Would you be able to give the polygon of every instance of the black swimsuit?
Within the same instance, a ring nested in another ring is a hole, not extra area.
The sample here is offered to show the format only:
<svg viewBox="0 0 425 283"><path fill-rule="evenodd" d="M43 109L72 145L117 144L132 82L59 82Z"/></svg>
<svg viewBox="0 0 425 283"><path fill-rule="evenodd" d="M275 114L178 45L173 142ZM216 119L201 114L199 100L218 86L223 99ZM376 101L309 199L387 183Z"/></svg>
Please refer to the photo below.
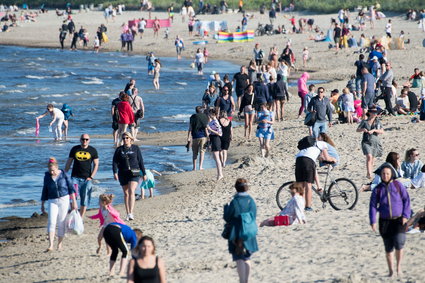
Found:
<svg viewBox="0 0 425 283"><path fill-rule="evenodd" d="M137 283L142 283L140 282L147 283L158 283L160 282L160 278L158 264L158 257L156 257L156 262L154 268L145 268L147 269L142 268L138 265L137 260L135 260L134 273L134 282Z"/></svg>

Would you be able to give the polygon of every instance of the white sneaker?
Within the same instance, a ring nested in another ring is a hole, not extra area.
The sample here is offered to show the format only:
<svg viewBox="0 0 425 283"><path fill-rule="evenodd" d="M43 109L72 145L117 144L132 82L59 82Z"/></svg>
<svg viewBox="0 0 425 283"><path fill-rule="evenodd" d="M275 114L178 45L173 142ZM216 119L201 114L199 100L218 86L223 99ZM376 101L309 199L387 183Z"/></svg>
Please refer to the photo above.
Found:
<svg viewBox="0 0 425 283"><path fill-rule="evenodd" d="M410 228L406 233L407 234L412 234L421 233L419 229Z"/></svg>
<svg viewBox="0 0 425 283"><path fill-rule="evenodd" d="M129 221L130 220L134 220L134 218L133 214L129 213L131 214L128 214Z"/></svg>
<svg viewBox="0 0 425 283"><path fill-rule="evenodd" d="M129 221L130 219L129 215L130 216L130 214L127 214L126 219L125 217L125 221Z"/></svg>

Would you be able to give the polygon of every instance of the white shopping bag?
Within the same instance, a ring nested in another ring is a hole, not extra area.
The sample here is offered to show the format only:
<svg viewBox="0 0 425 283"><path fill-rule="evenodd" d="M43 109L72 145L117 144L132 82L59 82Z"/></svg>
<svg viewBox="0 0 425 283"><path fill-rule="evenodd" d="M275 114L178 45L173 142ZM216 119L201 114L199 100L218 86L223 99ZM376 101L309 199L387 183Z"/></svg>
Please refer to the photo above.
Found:
<svg viewBox="0 0 425 283"><path fill-rule="evenodd" d="M68 233L72 233L77 235L81 235L84 231L84 227L82 218L81 217L81 216L77 210L72 210L71 213L68 214L66 220L66 230Z"/></svg>

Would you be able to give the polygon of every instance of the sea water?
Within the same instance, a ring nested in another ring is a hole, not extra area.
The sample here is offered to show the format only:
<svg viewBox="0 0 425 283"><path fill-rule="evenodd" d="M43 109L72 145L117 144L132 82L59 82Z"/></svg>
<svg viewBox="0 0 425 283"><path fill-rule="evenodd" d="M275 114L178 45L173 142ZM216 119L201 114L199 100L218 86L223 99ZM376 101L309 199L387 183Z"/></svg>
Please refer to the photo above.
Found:
<svg viewBox="0 0 425 283"><path fill-rule="evenodd" d="M220 73L222 77L226 73L233 74L238 72L239 66L223 61L209 61L205 68L205 75L199 77L196 70L190 68L190 60L178 60L174 58L161 58L162 66L160 80L161 88L157 92L152 85L152 76L147 76L147 62L144 55L129 55L117 52L108 53L76 52L51 49L0 46L0 175L0 217L14 215L28 218L34 212L40 212L40 198L48 159L51 155L59 160L60 168L64 168L70 149L79 143L79 136L83 133L93 135L111 135L111 102L125 86L130 78L135 78L137 87L145 105L145 117L142 121L140 130L144 132L166 132L187 130L189 118L194 112L195 105L201 105L201 99L212 70ZM162 147L142 145L141 149L146 168L169 173L176 173L190 170L192 165L192 154L182 146L170 146ZM91 207L98 207L97 197L100 193L107 192L116 194L115 203L122 203L122 191L118 182L113 179L112 170L112 158L114 151L112 138L92 138L90 144L98 150L100 167L96 177ZM75 116L70 119L70 139L66 142L55 143L48 128L51 119L49 115L40 120L40 137L35 139L35 117L45 112L48 102L60 109L65 102L72 107ZM207 154L205 168L214 167L213 159Z"/></svg>

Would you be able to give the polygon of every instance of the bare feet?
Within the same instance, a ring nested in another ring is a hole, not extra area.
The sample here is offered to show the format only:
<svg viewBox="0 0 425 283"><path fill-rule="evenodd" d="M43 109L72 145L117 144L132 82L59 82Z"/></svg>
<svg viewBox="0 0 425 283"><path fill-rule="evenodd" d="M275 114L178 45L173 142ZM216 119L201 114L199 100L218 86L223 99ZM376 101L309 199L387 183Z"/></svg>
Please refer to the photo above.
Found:
<svg viewBox="0 0 425 283"><path fill-rule="evenodd" d="M50 248L47 248L45 252L52 252L53 251L53 247L48 247Z"/></svg>
<svg viewBox="0 0 425 283"><path fill-rule="evenodd" d="M201 170L201 171L205 169L201 167L198 169Z"/></svg>
<svg viewBox="0 0 425 283"><path fill-rule="evenodd" d="M96 254L98 254L99 256L100 252L101 246L100 248L99 246L96 250Z"/></svg>
<svg viewBox="0 0 425 283"><path fill-rule="evenodd" d="M388 276L389 277L393 277L393 270L390 270Z"/></svg>
<svg viewBox="0 0 425 283"><path fill-rule="evenodd" d="M59 245L58 243L57 250L60 251L64 248L62 248L62 243L60 243Z"/></svg>
<svg viewBox="0 0 425 283"><path fill-rule="evenodd" d="M224 176L220 175L222 176L218 176L217 178L217 182L218 181L224 178Z"/></svg>

